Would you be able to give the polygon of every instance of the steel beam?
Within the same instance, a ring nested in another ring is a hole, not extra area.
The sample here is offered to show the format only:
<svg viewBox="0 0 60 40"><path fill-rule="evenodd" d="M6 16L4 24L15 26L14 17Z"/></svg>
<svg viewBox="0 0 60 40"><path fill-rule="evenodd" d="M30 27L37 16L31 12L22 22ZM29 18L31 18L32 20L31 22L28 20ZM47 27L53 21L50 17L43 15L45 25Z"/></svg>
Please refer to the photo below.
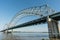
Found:
<svg viewBox="0 0 60 40"><path fill-rule="evenodd" d="M37 20L33 20L22 24L15 26L12 27L7 29L1 30L4 31L13 29L18 28L29 26L35 24L36 24L40 23L38 24L48 22L46 21L47 17L46 15L46 17L35 19ZM56 13L48 16L51 18L57 21L60 20L60 12Z"/></svg>

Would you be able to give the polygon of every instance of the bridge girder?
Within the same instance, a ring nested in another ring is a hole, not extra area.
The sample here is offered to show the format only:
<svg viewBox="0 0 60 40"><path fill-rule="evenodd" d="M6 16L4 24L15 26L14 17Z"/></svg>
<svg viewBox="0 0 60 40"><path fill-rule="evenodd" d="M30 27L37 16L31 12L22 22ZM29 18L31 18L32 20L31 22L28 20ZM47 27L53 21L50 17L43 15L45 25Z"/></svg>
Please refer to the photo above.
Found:
<svg viewBox="0 0 60 40"><path fill-rule="evenodd" d="M10 22L9 22L7 27L10 28L13 26L15 26L20 19L24 18L24 17L29 15L30 17L30 15L34 16L38 16L39 18L44 17L48 15L50 15L54 13L55 11L52 9L47 5L44 5L40 6L36 6L28 8L25 9L20 11L14 16Z"/></svg>
<svg viewBox="0 0 60 40"><path fill-rule="evenodd" d="M15 26L12 27L7 29L1 30L4 31L9 30L17 28L25 27L26 26L32 25L35 24L33 25L43 23L48 22L46 21L47 17L46 15L46 17L35 19L37 20L33 20L22 24ZM56 13L52 15L48 16L51 18L57 21L60 20L59 16L60 18L60 12L59 12L57 13Z"/></svg>

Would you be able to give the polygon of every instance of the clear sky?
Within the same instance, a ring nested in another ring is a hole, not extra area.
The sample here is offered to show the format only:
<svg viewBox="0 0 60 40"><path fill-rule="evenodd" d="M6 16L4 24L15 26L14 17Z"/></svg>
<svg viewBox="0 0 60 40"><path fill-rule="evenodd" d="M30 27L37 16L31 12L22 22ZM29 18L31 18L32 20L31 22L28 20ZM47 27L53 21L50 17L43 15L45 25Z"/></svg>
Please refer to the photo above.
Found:
<svg viewBox="0 0 60 40"><path fill-rule="evenodd" d="M12 18L18 11L25 9L25 8L33 7L33 6L40 6L44 4L48 4L51 8L54 9L55 11L57 11L57 12L60 11L60 0L0 0L0 30L1 30L7 27L4 27L5 24L8 23ZM37 31L47 31L47 24L39 25L38 26L34 26L34 27L32 26L31 27L27 27L27 28L21 28L20 30L24 31L25 30L25 31L28 30L31 31L31 30L37 30ZM26 18L24 20L26 20ZM30 18L31 19L31 17ZM44 26L44 25L46 25ZM45 27L46 26L46 27ZM45 30L44 30L45 29Z"/></svg>

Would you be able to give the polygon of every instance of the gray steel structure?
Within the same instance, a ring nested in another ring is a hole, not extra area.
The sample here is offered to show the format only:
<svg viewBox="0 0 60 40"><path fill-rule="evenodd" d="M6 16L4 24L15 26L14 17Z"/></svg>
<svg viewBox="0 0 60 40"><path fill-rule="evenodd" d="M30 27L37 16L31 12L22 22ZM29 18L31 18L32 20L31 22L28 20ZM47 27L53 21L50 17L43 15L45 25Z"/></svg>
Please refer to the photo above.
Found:
<svg viewBox="0 0 60 40"><path fill-rule="evenodd" d="M23 27L31 25L43 23L47 22L47 15L46 17L35 19L37 20L33 20L22 24L14 26L10 28L3 30L1 31L9 30L21 27ZM60 20L60 12L57 13L49 16L50 18L56 20L56 21Z"/></svg>
<svg viewBox="0 0 60 40"><path fill-rule="evenodd" d="M55 13L56 12L47 5L43 5L41 6L36 6L28 8L25 9L18 12L12 19L8 24L8 26L9 28L13 26L16 26L17 22L20 22L18 21L26 16L39 16L37 17L42 18Z"/></svg>
<svg viewBox="0 0 60 40"><path fill-rule="evenodd" d="M60 20L59 16L60 18L60 12L56 13L55 12L54 10L49 7L47 6L49 5L44 5L42 6L38 6L25 9L18 12L12 19L9 23L8 26L9 28L2 30L4 33L4 31L13 29L18 28L24 27L32 25L35 25L39 23L40 25L40 23L44 23L47 22L48 23L48 30L50 30L49 27L50 29L51 27L51 32L52 32L54 32L52 33L51 33L50 37L51 35L53 38L53 34L55 32L55 30L52 30L53 29L55 28L52 26L50 27L49 25L53 25L48 22L47 21L48 17L47 19L48 16L52 19L57 21ZM22 18L26 16L31 16L29 15L35 16L39 16L41 18L34 20L31 21L18 25L15 24ZM56 23L57 27L56 25L57 29L56 27L57 31L56 29L57 33L59 33L58 26ZM52 22L51 21L51 23L52 23ZM54 23L53 22L53 24L54 24ZM49 31L49 32L50 32L50 31Z"/></svg>

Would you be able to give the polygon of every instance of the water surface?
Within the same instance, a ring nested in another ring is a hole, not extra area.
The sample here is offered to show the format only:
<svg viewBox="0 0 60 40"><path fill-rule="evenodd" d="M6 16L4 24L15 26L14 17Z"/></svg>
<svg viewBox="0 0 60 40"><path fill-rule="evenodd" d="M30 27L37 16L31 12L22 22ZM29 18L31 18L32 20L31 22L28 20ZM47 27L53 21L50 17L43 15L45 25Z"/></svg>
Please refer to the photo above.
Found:
<svg viewBox="0 0 60 40"><path fill-rule="evenodd" d="M0 40L37 40L46 39L46 40L50 38L47 36L49 36L48 33L37 33L33 32L35 33L32 33L28 32L30 33L24 32L20 32L22 33L8 33L10 34L4 33L0 33Z"/></svg>

